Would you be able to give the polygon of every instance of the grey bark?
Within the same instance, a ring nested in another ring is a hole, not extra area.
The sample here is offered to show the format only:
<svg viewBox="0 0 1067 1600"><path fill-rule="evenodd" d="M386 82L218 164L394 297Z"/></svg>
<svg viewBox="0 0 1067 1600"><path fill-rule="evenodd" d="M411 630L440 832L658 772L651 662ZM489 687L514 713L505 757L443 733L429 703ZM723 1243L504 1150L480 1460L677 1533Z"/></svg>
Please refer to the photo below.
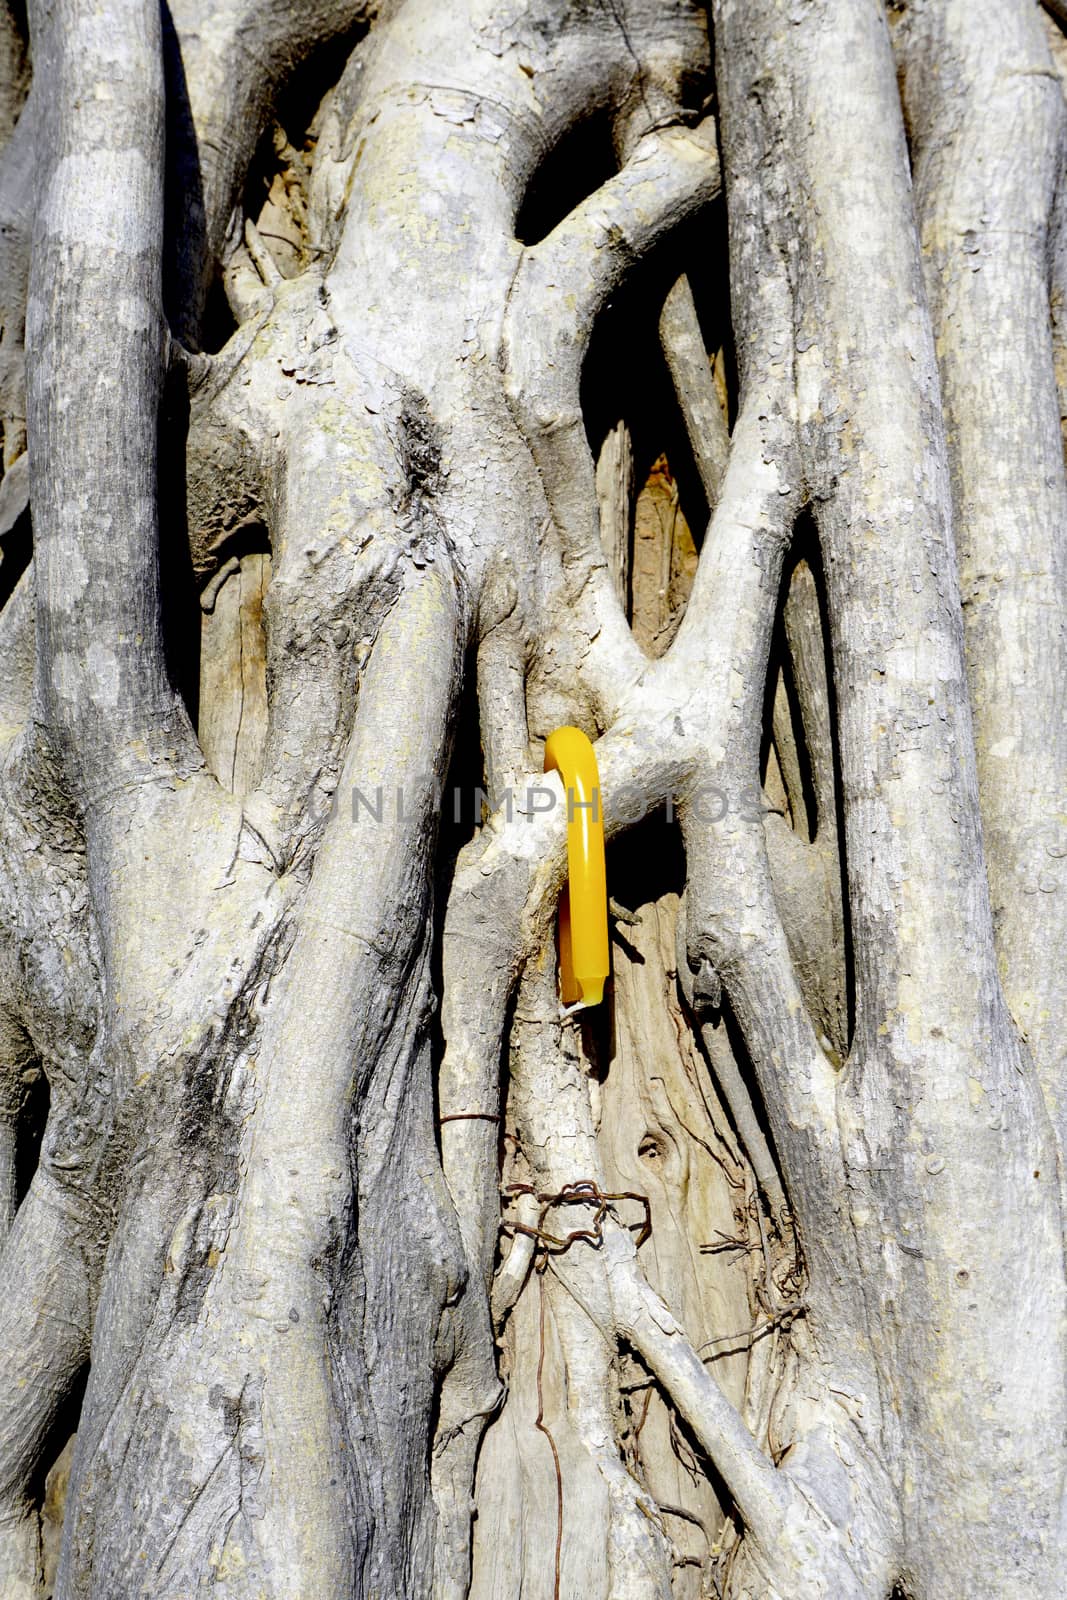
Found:
<svg viewBox="0 0 1067 1600"><path fill-rule="evenodd" d="M321 1600L325 1596L643 1600L1054 1600L1067 1580L1063 1026L1065 691L1064 247L1067 53L1058 3L860 0L404 0L156 9L148 0L43 0L0 17L0 540L16 570L32 516L33 554L0 608L0 1583L3 1600ZM542 743L562 723L596 740L611 848L614 987L600 1019L562 1014L556 987L555 914L566 868L566 798ZM569 152L600 130L615 166L559 204ZM623 306L633 346L597 394L598 333ZM235 331L205 354L221 287ZM465 817L450 821L449 773L468 782Z"/></svg>

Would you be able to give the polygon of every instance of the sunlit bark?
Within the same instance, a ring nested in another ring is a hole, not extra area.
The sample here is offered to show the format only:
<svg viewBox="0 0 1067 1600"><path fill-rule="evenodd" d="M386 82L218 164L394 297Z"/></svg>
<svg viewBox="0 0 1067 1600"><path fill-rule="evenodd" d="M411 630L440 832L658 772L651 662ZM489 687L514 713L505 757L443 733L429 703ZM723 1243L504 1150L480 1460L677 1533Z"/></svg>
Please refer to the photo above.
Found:
<svg viewBox="0 0 1067 1600"><path fill-rule="evenodd" d="M0 1518L1 1600L431 1600L1055 1600L1067 1584L1063 948L1067 941L1067 488L1063 444L1067 10L1026 0L403 0L284 3L37 0L0 7ZM557 993L555 915L566 868L566 797L542 744L563 723L595 739L605 802L614 978L603 1008L565 1016Z"/></svg>

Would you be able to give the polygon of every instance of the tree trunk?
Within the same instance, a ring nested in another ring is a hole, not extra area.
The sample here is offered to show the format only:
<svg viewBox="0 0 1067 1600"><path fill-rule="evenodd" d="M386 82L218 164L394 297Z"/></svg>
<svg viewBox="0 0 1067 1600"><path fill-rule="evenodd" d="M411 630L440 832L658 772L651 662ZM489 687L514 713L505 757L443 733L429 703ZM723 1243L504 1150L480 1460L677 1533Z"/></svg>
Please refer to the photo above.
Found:
<svg viewBox="0 0 1067 1600"><path fill-rule="evenodd" d="M705 1600L1057 1600L1067 1586L1064 1148L1067 1132L1067 471L1067 38L1063 0L489 0L227 0L6 2L0 9L0 313L0 1595L5 1600ZM542 747L561 724L595 740L607 836L613 979L600 1008L560 1004L555 914L565 880L568 798Z"/></svg>

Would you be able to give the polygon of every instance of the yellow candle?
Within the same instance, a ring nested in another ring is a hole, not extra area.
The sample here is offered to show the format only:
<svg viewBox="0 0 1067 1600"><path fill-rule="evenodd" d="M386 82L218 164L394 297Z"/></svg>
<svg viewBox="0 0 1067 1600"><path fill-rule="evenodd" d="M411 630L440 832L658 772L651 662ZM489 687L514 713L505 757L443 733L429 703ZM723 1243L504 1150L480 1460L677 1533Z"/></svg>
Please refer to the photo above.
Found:
<svg viewBox="0 0 1067 1600"><path fill-rule="evenodd" d="M564 786L568 823L568 882L560 900L559 933L562 1002L568 1007L591 1006L602 1001L604 984L610 971L603 813L598 769L594 748L585 734L575 727L565 726L551 734L545 745L545 771L558 770Z"/></svg>

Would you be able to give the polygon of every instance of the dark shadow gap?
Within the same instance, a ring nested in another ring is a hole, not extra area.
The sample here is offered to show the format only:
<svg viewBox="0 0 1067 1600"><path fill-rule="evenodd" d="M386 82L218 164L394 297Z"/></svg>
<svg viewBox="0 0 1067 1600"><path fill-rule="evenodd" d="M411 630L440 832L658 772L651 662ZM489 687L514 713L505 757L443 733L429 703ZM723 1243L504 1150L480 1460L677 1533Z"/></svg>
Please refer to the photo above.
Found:
<svg viewBox="0 0 1067 1600"><path fill-rule="evenodd" d="M186 462L189 421L189 397L184 368L171 368L165 386L159 423L158 462L159 580L165 656L172 684L181 697L194 729L199 721L200 639L199 587L194 570L188 532Z"/></svg>
<svg viewBox="0 0 1067 1600"><path fill-rule="evenodd" d="M828 819L819 815L816 797L813 753L801 713L800 696L784 625L784 607L798 568L803 562L812 575L818 607L819 634L826 684L831 747L829 753L833 787L832 805L837 828L841 943L835 942L835 956L843 969L843 992L832 1006L830 990L819 996L828 1002L827 1016L838 1015L839 1025L833 1028L825 1018L822 1024L833 1037L835 1046L847 1054L854 1028L855 996L854 955L848 902L836 700L832 669L824 579L817 530L809 511L800 512L780 582L763 704L759 773L766 803L770 803L767 787L772 748L781 770L791 812L793 804L773 736L773 709L779 672L784 682L800 779L800 796L807 818L807 829L795 814L789 817L797 837L807 845L815 845ZM776 898L796 961L800 953L793 946L786 901L781 900L782 880L775 878Z"/></svg>
<svg viewBox="0 0 1067 1600"><path fill-rule="evenodd" d="M447 770L437 775L440 786L437 839L434 858L431 965L431 982L439 1002L444 993L443 942L445 919L460 850L474 837L485 816L483 794L486 789L477 692L476 653L473 646L468 650L463 667L463 682L453 716L453 739ZM430 1023L435 1114L439 1072L445 1046L439 1004ZM504 1034L504 1053L506 1058L508 1034Z"/></svg>
<svg viewBox="0 0 1067 1600"><path fill-rule="evenodd" d="M572 126L543 159L530 181L515 220L515 235L521 243L532 246L544 238L572 211L617 171L609 118L604 113L588 118Z"/></svg>
<svg viewBox="0 0 1067 1600"><path fill-rule="evenodd" d="M221 276L215 275L208 287L200 331L200 349L208 354L216 354L223 348L237 331L238 324L230 307Z"/></svg>
<svg viewBox="0 0 1067 1600"><path fill-rule="evenodd" d="M731 1051L743 1084L751 1102L755 1117L772 1157L776 1171L788 1198L788 1188L771 1128L767 1118L765 1104L748 1049L727 997L724 993L721 1011L721 1019L726 1031ZM752 1157L734 1123L730 1108L716 1077L714 1068L709 1058L699 1027L695 1023L694 1028L710 1076L715 1084L722 1107L729 1120L736 1140L751 1165Z"/></svg>
<svg viewBox="0 0 1067 1600"><path fill-rule="evenodd" d="M664 455L677 486L680 508L699 551L708 519L708 502L695 462L659 337L659 322L665 296L682 269L683 256L665 244L663 249L637 267L597 320L582 372L581 403L590 447L596 459L608 431L622 419L631 433L634 459L634 501L648 478L653 465Z"/></svg>
<svg viewBox="0 0 1067 1600"><path fill-rule="evenodd" d="M620 907L630 910L653 903L666 893L681 893L686 879L680 829L667 819L665 807L661 807L606 845L607 882L609 895ZM605 987L605 1003L581 1013L582 1039L591 1077L603 1083L616 1052L616 1013L613 973ZM610 946L627 945L627 926L609 919Z"/></svg>
<svg viewBox="0 0 1067 1600"><path fill-rule="evenodd" d="M619 903L629 909L653 902L668 893L682 894L685 886L685 860L680 829L676 823L668 820L665 807L660 807L619 837L609 842L607 849L607 872L609 892Z"/></svg>
<svg viewBox="0 0 1067 1600"><path fill-rule="evenodd" d="M242 183L238 214L256 220L284 163L275 147L275 133L279 128L292 149L296 151L310 172L317 140L314 125L326 95L338 84L355 49L367 35L367 22L357 22L344 33L317 48L287 75L267 118ZM221 262L212 262L199 329L199 349L216 354L236 332L237 326L221 279Z"/></svg>
<svg viewBox="0 0 1067 1600"><path fill-rule="evenodd" d="M16 1204L21 1205L25 1198L38 1165L50 1104L50 1090L46 1075L42 1070L34 1080L21 1113L15 1150Z"/></svg>
<svg viewBox="0 0 1067 1600"><path fill-rule="evenodd" d="M33 550L32 527L30 511L28 505L17 517L10 529L2 538L2 558L0 562L0 612L7 605L32 558Z"/></svg>
<svg viewBox="0 0 1067 1600"><path fill-rule="evenodd" d="M728 426L732 430L736 420L740 386L730 307L729 250L726 205L720 199L687 224L680 234L682 266L689 280L706 349L712 357L721 350L723 375L726 389Z"/></svg>
<svg viewBox="0 0 1067 1600"><path fill-rule="evenodd" d="M41 1506L43 1547L46 1580L54 1579L69 1487L69 1460L64 1458L72 1444L78 1428L90 1370L87 1364L76 1376L66 1394L60 1397L49 1433L48 1447L44 1453L41 1467L30 1489L33 1499ZM51 1587L47 1585L43 1593L51 1596Z"/></svg>
<svg viewBox="0 0 1067 1600"><path fill-rule="evenodd" d="M808 843L813 842L818 831L818 815L811 754L802 716L792 657L788 647L784 624L784 611L798 563L807 559L803 545L811 540L805 529L806 514L802 514L784 565L779 587L764 696L760 757L760 781L765 789L771 748L774 743L773 718L777 684L781 675L787 701L800 778L801 800L807 827L798 826L798 816L792 813L790 819L795 832ZM776 751L776 757L781 767L780 753Z"/></svg>
<svg viewBox="0 0 1067 1600"><path fill-rule="evenodd" d="M668 621L662 620L645 646L654 654L666 647L683 614L691 578L684 576L702 545L709 519L709 504L661 343L660 322L666 295L683 272L692 290L713 380L725 386L728 415L732 418L737 408L737 376L730 325L725 211L721 205L713 205L670 236L650 256L638 264L598 318L582 372L581 400L589 445L596 460L610 430L622 421L629 431L633 456L633 484L629 530L631 577L628 614L632 623L640 610L636 589L638 542L634 535L642 492L651 491L653 504L644 506L644 515L654 514L657 495L673 494L686 527L672 553ZM645 593L645 610L655 613L654 595Z"/></svg>
<svg viewBox="0 0 1067 1600"><path fill-rule="evenodd" d="M856 1004L855 953L850 900L839 732L838 701L832 654L825 572L817 526L813 518L807 517L800 531L801 537L793 539L796 558L805 560L814 578L824 651L824 668L827 686L827 699L831 738L835 811L838 843L845 973L846 1013L845 1056L851 1049L855 1032Z"/></svg>
<svg viewBox="0 0 1067 1600"><path fill-rule="evenodd" d="M164 311L174 336L189 350L199 348L203 266L206 247L205 214L199 147L189 99L180 40L168 5L163 1L161 13L166 129L166 150L164 188L163 267Z"/></svg>

